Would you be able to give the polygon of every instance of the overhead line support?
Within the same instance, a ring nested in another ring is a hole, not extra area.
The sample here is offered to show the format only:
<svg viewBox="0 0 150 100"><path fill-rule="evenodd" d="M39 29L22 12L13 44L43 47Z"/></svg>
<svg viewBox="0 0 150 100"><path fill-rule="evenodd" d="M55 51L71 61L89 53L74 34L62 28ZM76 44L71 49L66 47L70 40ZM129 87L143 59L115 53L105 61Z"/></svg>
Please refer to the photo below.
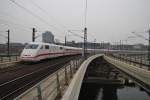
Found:
<svg viewBox="0 0 150 100"><path fill-rule="evenodd" d="M148 70L150 70L150 28L148 32L149 32L149 37L148 50L148 59L149 65Z"/></svg>
<svg viewBox="0 0 150 100"><path fill-rule="evenodd" d="M86 53L87 55L87 28L85 26L84 31L84 43L83 50L84 48L83 54L85 60L87 58Z"/></svg>
<svg viewBox="0 0 150 100"><path fill-rule="evenodd" d="M10 31L9 28L6 32L8 33L7 40L8 38L7 45L7 56L10 56Z"/></svg>
<svg viewBox="0 0 150 100"><path fill-rule="evenodd" d="M32 42L35 42L35 33L36 31L34 27L32 30L33 31L32 34Z"/></svg>

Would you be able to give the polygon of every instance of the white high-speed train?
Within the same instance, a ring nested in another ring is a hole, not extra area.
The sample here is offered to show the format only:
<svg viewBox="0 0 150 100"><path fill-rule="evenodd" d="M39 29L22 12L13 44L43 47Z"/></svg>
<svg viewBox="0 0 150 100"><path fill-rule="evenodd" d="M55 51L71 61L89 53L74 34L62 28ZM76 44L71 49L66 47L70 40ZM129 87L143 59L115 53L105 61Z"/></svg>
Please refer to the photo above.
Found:
<svg viewBox="0 0 150 100"><path fill-rule="evenodd" d="M30 44L29 42L27 46L26 44L26 46L23 50L20 56L20 60L23 61L29 61L34 62L39 61L44 59L57 57L70 55L74 55L81 54L83 53L83 49L81 48L72 47L59 45L52 44L39 42L30 42ZM117 50L101 49L87 49L87 53L93 53L94 51L94 54L99 53L103 53L101 54L107 53L112 54L110 53L121 54L135 54L133 53L141 54L145 54L148 52L146 51L140 51L124 50Z"/></svg>
<svg viewBox="0 0 150 100"><path fill-rule="evenodd" d="M65 46L58 45L46 43L36 42L31 42L27 45L26 45L22 52L20 56L20 60L23 61L34 61L32 62L38 61L49 58L59 57L60 56L73 55L82 54L82 48L78 48Z"/></svg>

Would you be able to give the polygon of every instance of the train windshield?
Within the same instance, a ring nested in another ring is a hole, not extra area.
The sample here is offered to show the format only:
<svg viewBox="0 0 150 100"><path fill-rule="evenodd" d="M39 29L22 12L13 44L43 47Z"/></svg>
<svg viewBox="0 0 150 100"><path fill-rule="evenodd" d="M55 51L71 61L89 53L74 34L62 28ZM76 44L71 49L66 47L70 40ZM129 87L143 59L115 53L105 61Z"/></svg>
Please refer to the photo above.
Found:
<svg viewBox="0 0 150 100"><path fill-rule="evenodd" d="M34 44L30 44L26 46L25 49L37 49L38 47L38 45Z"/></svg>

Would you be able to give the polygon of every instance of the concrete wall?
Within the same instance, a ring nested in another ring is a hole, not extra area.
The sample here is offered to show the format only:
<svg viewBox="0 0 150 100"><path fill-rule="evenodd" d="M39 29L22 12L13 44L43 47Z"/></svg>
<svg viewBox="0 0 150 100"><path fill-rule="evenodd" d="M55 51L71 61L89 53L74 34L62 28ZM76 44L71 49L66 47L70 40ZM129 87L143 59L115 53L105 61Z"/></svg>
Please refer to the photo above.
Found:
<svg viewBox="0 0 150 100"><path fill-rule="evenodd" d="M79 95L80 91L80 90L84 76L87 68L90 63L90 62L99 57L103 55L97 54L99 55L96 55L92 56L85 61L83 63L80 67L76 74L75 73L74 77L71 82L67 90L63 96L64 97L60 100L78 100Z"/></svg>

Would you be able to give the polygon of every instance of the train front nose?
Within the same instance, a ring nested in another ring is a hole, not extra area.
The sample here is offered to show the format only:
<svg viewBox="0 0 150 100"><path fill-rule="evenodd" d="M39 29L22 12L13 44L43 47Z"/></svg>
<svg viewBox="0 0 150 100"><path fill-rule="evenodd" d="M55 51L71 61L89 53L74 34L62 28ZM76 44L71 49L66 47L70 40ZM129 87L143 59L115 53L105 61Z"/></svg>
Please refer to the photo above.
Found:
<svg viewBox="0 0 150 100"><path fill-rule="evenodd" d="M22 52L20 57L21 61L36 61L36 56L35 52L37 51L33 50L23 50L23 52Z"/></svg>

